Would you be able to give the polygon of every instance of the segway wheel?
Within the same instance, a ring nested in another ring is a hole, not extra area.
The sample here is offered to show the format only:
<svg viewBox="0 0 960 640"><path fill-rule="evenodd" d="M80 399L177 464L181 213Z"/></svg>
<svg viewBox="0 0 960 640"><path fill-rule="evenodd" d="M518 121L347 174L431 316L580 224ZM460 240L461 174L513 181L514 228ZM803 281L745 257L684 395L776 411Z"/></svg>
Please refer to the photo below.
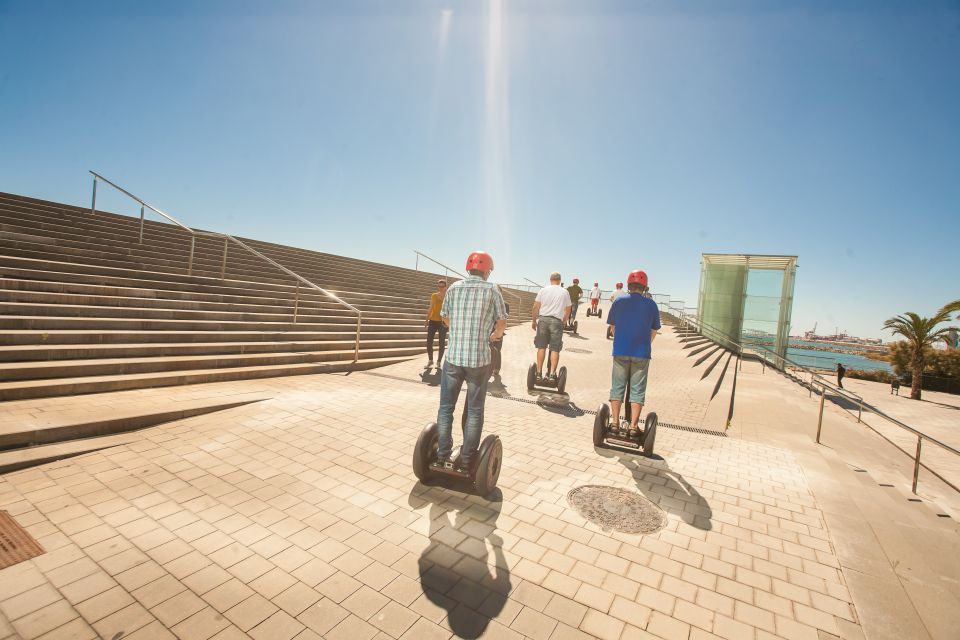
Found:
<svg viewBox="0 0 960 640"><path fill-rule="evenodd" d="M557 378L557 386L556 388L558 393L564 393L567 380L567 371L565 366L561 366L558 371Z"/></svg>
<svg viewBox="0 0 960 640"><path fill-rule="evenodd" d="M573 324L572 332L575 334L579 333L578 332L578 321L575 321Z"/></svg>
<svg viewBox="0 0 960 640"><path fill-rule="evenodd" d="M597 313L597 317L601 319L602 319L602 309L598 309Z"/></svg>
<svg viewBox="0 0 960 640"><path fill-rule="evenodd" d="M414 452L412 465L415 476L421 481L426 481L430 475L429 464L436 459L439 439L437 423L431 421L422 431L417 440Z"/></svg>
<svg viewBox="0 0 960 640"><path fill-rule="evenodd" d="M607 339L611 339L612 337L611 329L608 325L606 332L606 337Z"/></svg>
<svg viewBox="0 0 960 640"><path fill-rule="evenodd" d="M493 348L491 353L492 359L492 373L497 375L500 371L501 367L501 352L499 348Z"/></svg>
<svg viewBox="0 0 960 640"><path fill-rule="evenodd" d="M482 496L489 495L495 488L500 474L502 459L502 443L496 435L489 435L484 438L478 451L479 456L474 483L478 493Z"/></svg>
<svg viewBox="0 0 960 640"><path fill-rule="evenodd" d="M598 409L596 414L593 431L593 443L595 447L599 447L603 446L609 421L610 409L608 404L602 403Z"/></svg>
<svg viewBox="0 0 960 640"><path fill-rule="evenodd" d="M648 457L653 455L658 421L657 413L651 412L646 416L643 439L643 454Z"/></svg>
<svg viewBox="0 0 960 640"><path fill-rule="evenodd" d="M535 363L530 365L527 376L527 385L528 391L532 391L534 388L536 380L537 368Z"/></svg>

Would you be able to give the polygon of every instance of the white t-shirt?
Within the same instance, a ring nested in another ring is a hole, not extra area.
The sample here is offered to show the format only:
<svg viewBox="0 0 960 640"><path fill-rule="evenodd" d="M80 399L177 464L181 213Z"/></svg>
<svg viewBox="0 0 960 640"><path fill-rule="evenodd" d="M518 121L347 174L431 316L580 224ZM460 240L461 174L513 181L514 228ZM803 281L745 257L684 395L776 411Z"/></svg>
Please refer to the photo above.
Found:
<svg viewBox="0 0 960 640"><path fill-rule="evenodd" d="M599 287L596 287L591 290L589 297L592 299L599 299L601 294L600 295L600 291Z"/></svg>
<svg viewBox="0 0 960 640"><path fill-rule="evenodd" d="M536 302L540 302L539 316L551 316L563 321L563 313L565 309L572 306L570 296L567 290L558 285L550 285L540 290L536 297Z"/></svg>
<svg viewBox="0 0 960 640"><path fill-rule="evenodd" d="M611 301L614 301L622 297L629 296L629 292L625 290L622 289L614 291L610 298Z"/></svg>

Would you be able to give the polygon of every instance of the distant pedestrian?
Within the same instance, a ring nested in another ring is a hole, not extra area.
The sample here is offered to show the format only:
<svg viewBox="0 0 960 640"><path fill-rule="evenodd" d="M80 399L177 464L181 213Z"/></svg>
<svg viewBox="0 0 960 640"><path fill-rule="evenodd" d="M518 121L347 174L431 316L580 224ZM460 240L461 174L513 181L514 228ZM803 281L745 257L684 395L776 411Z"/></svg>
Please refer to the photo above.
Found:
<svg viewBox="0 0 960 640"><path fill-rule="evenodd" d="M896 374L891 377L891 395L895 395L899 396L899 390L901 383L899 378Z"/></svg>
<svg viewBox="0 0 960 640"><path fill-rule="evenodd" d="M437 283L437 291L431 294L431 300L425 324L427 331L426 343L428 354L428 362L425 368L428 369L434 366L433 349L434 336L439 333L439 350L437 362L438 367L444 356L446 338L448 330L441 317L441 310L445 295L447 283L441 278Z"/></svg>
<svg viewBox="0 0 960 640"><path fill-rule="evenodd" d="M576 315L579 304L583 294L583 290L579 285L579 278L574 278L571 286L566 288L571 300L571 310L569 316L569 324L572 324L576 318Z"/></svg>
<svg viewBox="0 0 960 640"><path fill-rule="evenodd" d="M601 291L599 287L599 283L595 281L594 286L589 295L590 299L591 311L592 314L596 314L598 310L598 306L600 301Z"/></svg>
<svg viewBox="0 0 960 640"><path fill-rule="evenodd" d="M625 297L629 295L629 293L623 290L623 283L621 282L616 283L616 289L612 293L609 299L613 302L622 297Z"/></svg>
<svg viewBox="0 0 960 640"><path fill-rule="evenodd" d="M846 371L842 364L838 362L836 367L837 383L839 388L842 389L844 388L842 382L844 376Z"/></svg>

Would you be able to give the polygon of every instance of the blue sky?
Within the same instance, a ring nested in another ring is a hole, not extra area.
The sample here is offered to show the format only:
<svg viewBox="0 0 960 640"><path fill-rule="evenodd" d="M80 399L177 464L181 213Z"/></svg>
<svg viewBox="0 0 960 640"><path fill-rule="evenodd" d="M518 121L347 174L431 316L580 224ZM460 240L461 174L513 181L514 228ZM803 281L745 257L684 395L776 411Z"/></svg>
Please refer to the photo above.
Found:
<svg viewBox="0 0 960 640"><path fill-rule="evenodd" d="M960 214L960 5L956 2L618 2L590 1L176 2L69 2L0 0L0 190L75 203L89 202L88 168L109 176L189 225L412 267L416 248L458 268L470 250L483 247L495 256L498 281L545 280L554 269L608 286L639 266L648 271L654 291L695 301L701 251L799 255L793 333L818 325L878 337L883 319L910 309L926 314L960 295L957 262ZM134 214L133 204L107 195L101 201L109 209Z"/></svg>

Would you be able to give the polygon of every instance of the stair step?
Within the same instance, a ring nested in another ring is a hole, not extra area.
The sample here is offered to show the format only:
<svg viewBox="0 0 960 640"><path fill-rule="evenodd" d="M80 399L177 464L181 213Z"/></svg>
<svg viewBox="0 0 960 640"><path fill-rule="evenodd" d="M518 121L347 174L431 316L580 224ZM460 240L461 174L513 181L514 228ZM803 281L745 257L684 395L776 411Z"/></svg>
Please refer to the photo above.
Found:
<svg viewBox="0 0 960 640"><path fill-rule="evenodd" d="M74 395L131 389L252 379L292 375L300 375L365 370L405 361L410 357L399 357L365 358L355 363L351 361L322 363L307 363L214 369L174 371L127 375L111 375L32 381L0 382L0 401L18 400L43 397Z"/></svg>
<svg viewBox="0 0 960 640"><path fill-rule="evenodd" d="M95 359L102 358L124 358L154 356L170 356L298 352L341 351L353 350L355 340L313 341L213 342L92 344L82 345L12 345L0 346L0 361L4 363ZM360 352L390 349L404 349L419 348L424 345L423 337L415 339L399 340L361 340Z"/></svg>

